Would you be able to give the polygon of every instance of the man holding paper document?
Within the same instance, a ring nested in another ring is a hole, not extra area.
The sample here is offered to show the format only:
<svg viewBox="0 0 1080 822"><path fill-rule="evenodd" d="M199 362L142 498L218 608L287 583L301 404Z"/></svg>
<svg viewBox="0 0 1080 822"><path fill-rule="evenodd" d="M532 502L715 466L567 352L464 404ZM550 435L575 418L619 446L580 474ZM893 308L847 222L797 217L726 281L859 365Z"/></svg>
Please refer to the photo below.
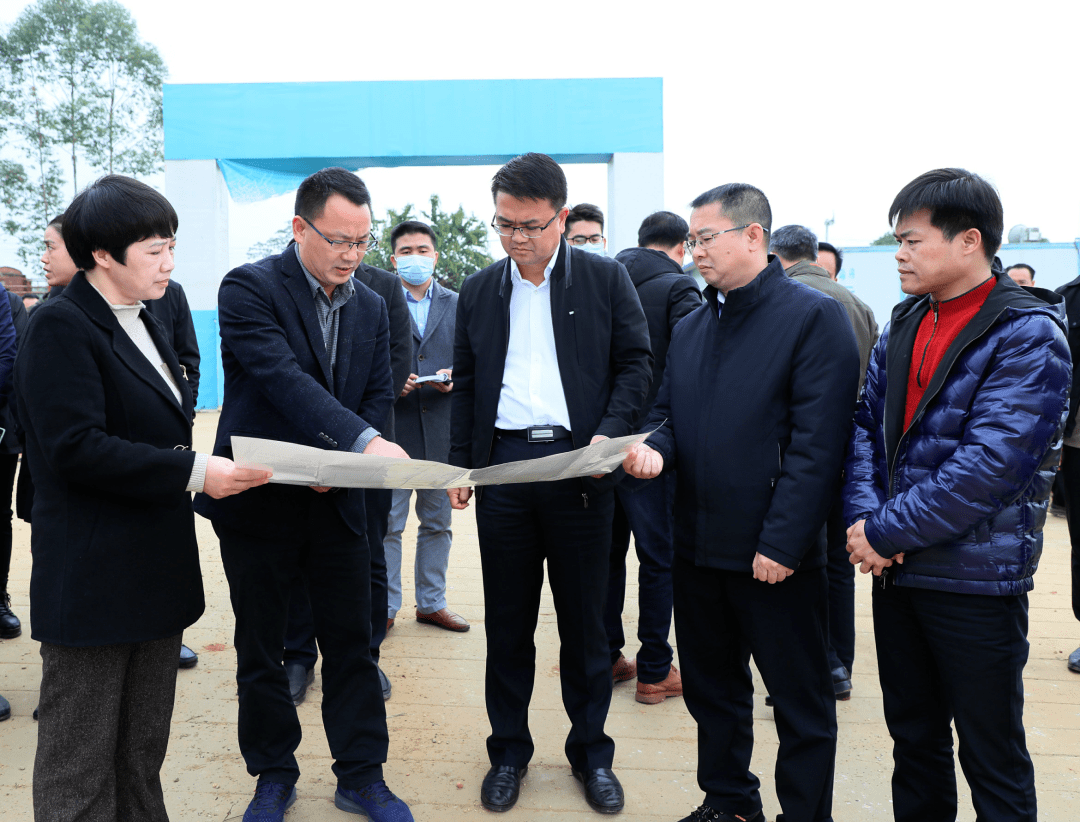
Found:
<svg viewBox="0 0 1080 822"><path fill-rule="evenodd" d="M570 247L561 237L566 217L567 184L562 169L547 155L526 153L499 169L491 186L496 209L492 225L509 257L465 279L459 295L454 352L450 464L473 469L567 452L603 439L628 435L649 388L651 361L647 323L629 275L620 263ZM505 811L514 806L534 748L527 721L535 673L534 637L546 559L561 639L560 667L563 701L572 725L565 748L575 778L583 784L587 802L599 812L614 813L623 808L623 790L611 769L615 743L603 732L613 685L603 617L616 478L610 477L498 485L479 488L476 518L484 581L487 648L486 701L492 732L487 742L491 767L481 787L481 802L488 810ZM470 487L449 490L452 506L464 509L472 494Z"/></svg>
<svg viewBox="0 0 1080 822"><path fill-rule="evenodd" d="M411 821L409 808L389 791L381 775L389 742L381 686L371 653L370 562L363 491L275 484L258 489L239 505L199 496L195 509L214 522L235 614L240 747L250 774L260 778L244 822L279 822L295 798L300 771L294 754L302 735L281 656L290 592L298 573L304 577L323 663L323 719L337 781L336 807L377 820ZM244 435L338 451L406 458L404 450L378 435L393 401L387 308L383 300L352 275L373 243L369 193L360 178L342 168L327 168L302 181L297 193L293 228L295 245L262 261L236 268L224 278L218 295L225 393L214 454L232 454L231 436Z"/></svg>

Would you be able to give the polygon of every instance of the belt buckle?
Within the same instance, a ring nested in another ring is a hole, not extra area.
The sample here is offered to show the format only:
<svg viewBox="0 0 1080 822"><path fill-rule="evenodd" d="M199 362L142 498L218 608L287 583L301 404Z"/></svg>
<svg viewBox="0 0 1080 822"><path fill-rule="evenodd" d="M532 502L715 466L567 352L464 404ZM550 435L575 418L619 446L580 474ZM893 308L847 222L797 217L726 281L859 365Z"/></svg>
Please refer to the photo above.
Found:
<svg viewBox="0 0 1080 822"><path fill-rule="evenodd" d="M545 426L529 426L527 429L527 438L529 443L546 442L554 441L555 433L553 424Z"/></svg>

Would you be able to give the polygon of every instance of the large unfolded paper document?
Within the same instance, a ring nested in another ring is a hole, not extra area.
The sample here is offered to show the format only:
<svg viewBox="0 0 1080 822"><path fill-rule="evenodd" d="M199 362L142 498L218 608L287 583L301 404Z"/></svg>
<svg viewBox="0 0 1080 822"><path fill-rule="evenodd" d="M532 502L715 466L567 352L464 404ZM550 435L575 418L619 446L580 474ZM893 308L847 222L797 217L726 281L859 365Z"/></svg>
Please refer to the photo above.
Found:
<svg viewBox="0 0 1080 822"><path fill-rule="evenodd" d="M646 439L648 432L599 442L570 452L534 459L469 470L434 462L330 451L286 442L236 436L232 437L233 459L240 465L247 467L264 467L273 471L271 482L292 485L368 488L440 489L497 484L549 481L609 473L621 464L629 447Z"/></svg>

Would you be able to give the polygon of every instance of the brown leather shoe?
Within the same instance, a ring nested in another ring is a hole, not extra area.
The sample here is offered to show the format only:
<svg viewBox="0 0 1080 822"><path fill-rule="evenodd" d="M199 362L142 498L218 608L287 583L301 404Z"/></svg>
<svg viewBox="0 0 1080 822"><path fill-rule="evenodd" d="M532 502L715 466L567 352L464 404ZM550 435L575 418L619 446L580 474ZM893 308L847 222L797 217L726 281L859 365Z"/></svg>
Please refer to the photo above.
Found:
<svg viewBox="0 0 1080 822"><path fill-rule="evenodd" d="M423 614L417 609L416 614L416 618L418 622L434 625L443 629L456 632L467 632L470 628L470 624L461 616L451 611L447 608L443 608L438 611L428 614Z"/></svg>
<svg viewBox="0 0 1080 822"><path fill-rule="evenodd" d="M612 677L614 683L627 681L636 677L637 673L636 660L627 659L621 652L620 655L612 667Z"/></svg>
<svg viewBox="0 0 1080 822"><path fill-rule="evenodd" d="M653 684L648 684L638 681L635 698L638 702L646 704L657 704L669 697L683 696L683 689L681 675L675 666L671 665L668 675L663 681Z"/></svg>

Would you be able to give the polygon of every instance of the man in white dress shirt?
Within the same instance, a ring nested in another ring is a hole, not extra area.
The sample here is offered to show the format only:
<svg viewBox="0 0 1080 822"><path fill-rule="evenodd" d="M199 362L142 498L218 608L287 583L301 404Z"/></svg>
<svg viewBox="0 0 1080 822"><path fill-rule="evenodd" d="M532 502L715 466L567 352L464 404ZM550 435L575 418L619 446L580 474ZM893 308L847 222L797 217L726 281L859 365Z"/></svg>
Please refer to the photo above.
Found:
<svg viewBox="0 0 1080 822"><path fill-rule="evenodd" d="M622 263L571 247L561 238L567 214L566 178L557 163L543 154L527 154L510 161L494 176L492 188L496 211L492 225L509 257L467 278L460 292L455 335L450 464L474 468L568 452L605 438L629 435L650 383L651 363L647 323L632 283ZM560 672L564 706L572 724L565 748L574 777L582 783L587 803L602 813L615 813L623 808L623 791L612 770L614 743L603 731L613 686L603 616L614 504L614 476L539 483L489 486L480 490L476 517L484 580L487 645L486 700L492 731L487 743L491 767L481 787L481 802L488 810L505 811L514 805L533 750L527 717L535 673L535 631L546 562L561 639ZM460 488L449 491L453 507L465 508L472 489Z"/></svg>

